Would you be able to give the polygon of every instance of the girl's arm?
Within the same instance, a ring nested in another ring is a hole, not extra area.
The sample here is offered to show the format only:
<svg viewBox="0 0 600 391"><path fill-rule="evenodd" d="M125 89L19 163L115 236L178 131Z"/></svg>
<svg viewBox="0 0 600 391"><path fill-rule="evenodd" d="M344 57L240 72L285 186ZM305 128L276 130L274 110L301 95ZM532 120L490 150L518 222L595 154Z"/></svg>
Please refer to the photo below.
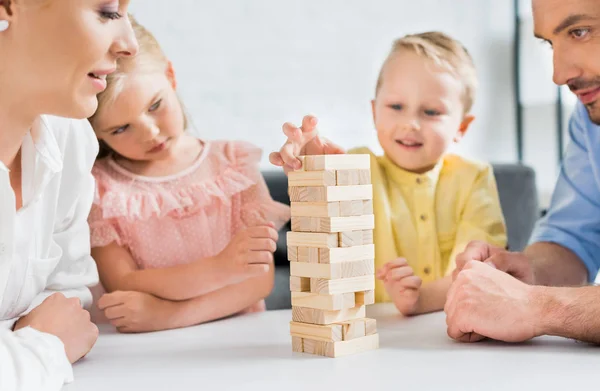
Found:
<svg viewBox="0 0 600 391"><path fill-rule="evenodd" d="M170 300L184 300L196 297L222 288L228 284L228 279L218 261L217 257L203 259L189 264L157 269L139 270L129 251L114 242L106 246L92 249L92 255L97 264L101 282L107 292L120 291L135 291L147 293L158 297Z"/></svg>
<svg viewBox="0 0 600 391"><path fill-rule="evenodd" d="M106 246L92 249L92 255L97 263L101 281L108 292L118 290L143 292L169 300L185 300L197 297L232 284L236 284L253 277L262 276L268 272L273 262L273 253L276 249L278 235L271 224L248 228L237 233L224 250L218 255L181 265L164 268L139 270L128 250L113 242Z"/></svg>
<svg viewBox="0 0 600 391"><path fill-rule="evenodd" d="M199 324L219 319L239 313L268 296L273 288L274 278L273 267L270 267L269 272L259 277L252 278L240 283L222 288L193 299L182 301L173 301L161 299L145 293L133 292L116 292L105 295L101 298L98 304L112 324L121 332L146 332L185 327Z"/></svg>

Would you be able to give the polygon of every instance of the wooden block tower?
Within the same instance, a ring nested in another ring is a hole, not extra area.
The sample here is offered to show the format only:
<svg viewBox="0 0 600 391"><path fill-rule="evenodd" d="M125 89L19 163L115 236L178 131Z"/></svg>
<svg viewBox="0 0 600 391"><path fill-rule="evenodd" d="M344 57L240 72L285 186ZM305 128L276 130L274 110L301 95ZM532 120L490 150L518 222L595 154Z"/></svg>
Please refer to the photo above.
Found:
<svg viewBox="0 0 600 391"><path fill-rule="evenodd" d="M365 318L365 306L374 303L374 255L373 234L374 222L369 155L326 155L301 157L304 166L301 170L289 173L289 193L291 202L292 230L287 237L293 319L290 325L293 351L332 357L337 357L378 348L379 342L375 320Z"/></svg>

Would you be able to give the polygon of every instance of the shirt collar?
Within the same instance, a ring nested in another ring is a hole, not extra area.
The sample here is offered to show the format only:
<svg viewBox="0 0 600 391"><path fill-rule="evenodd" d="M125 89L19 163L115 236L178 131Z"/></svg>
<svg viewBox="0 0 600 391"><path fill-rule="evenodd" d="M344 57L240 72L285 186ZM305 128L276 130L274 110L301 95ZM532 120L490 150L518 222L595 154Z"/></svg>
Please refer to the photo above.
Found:
<svg viewBox="0 0 600 391"><path fill-rule="evenodd" d="M388 178L397 183L404 186L427 187L436 185L443 165L443 158L429 171L421 174L411 172L399 167L386 155L377 158L380 164L386 172Z"/></svg>
<svg viewBox="0 0 600 391"><path fill-rule="evenodd" d="M62 155L56 139L50 125L44 117L40 117L34 123L30 131L26 135L22 143L23 185L24 206L38 199L44 191L46 187L56 174L62 171L63 168Z"/></svg>

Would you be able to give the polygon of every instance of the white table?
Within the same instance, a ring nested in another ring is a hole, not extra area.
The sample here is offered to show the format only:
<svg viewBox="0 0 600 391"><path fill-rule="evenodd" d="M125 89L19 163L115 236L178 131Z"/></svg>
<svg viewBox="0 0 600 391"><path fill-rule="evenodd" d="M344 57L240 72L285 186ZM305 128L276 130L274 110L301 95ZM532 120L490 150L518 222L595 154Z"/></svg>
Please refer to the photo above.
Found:
<svg viewBox="0 0 600 391"><path fill-rule="evenodd" d="M259 390L329 390L333 391L360 390L568 390L598 389L600 381L600 348L559 338L543 337L524 344L514 345L488 341L474 344L457 343L447 338L444 313L439 313L402 319L391 305L375 305L369 308L368 315L377 319L381 346L378 350L335 359L292 353L288 326L292 311L275 311L248 315L185 329L134 335L118 334L108 326L102 326L100 339L91 354L75 366L75 382L65 387L64 391L112 391Z"/></svg>

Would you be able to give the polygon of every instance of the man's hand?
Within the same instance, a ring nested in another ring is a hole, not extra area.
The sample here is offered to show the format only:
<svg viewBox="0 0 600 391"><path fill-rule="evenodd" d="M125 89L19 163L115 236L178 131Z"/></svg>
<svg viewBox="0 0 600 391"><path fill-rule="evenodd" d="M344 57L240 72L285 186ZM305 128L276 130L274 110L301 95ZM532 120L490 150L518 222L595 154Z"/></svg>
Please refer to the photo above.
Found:
<svg viewBox="0 0 600 391"><path fill-rule="evenodd" d="M465 342L479 341L485 337L508 342L522 342L542 334L538 324L542 310L539 304L535 299L535 287L524 283L505 273L489 265L476 261L466 263L456 278L448 293L447 300L444 310L447 316L448 334L451 338Z"/></svg>
<svg viewBox="0 0 600 391"><path fill-rule="evenodd" d="M468 244L464 251L456 256L456 268L453 273L453 279L456 280L457 276L469 262L474 261L483 262L492 265L497 269L511 275L519 280L528 284L534 284L535 280L531 262L523 253L509 252L501 248L493 246L481 241L475 241Z"/></svg>

